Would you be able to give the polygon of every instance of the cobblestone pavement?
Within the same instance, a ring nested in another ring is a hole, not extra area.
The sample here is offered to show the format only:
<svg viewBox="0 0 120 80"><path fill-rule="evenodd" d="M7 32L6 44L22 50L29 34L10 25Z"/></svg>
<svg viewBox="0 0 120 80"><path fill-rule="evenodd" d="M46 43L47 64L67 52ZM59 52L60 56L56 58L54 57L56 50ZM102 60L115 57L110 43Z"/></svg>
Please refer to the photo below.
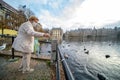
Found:
<svg viewBox="0 0 120 80"><path fill-rule="evenodd" d="M21 62L21 58L20 58L16 61L15 62L11 62L9 61L10 57L4 57L0 56L0 80L54 80L52 78L53 72L47 64L48 64L48 61L44 61L31 59L31 68L33 68L36 70L34 72L22 74L23 73L18 71L18 66L19 66Z"/></svg>

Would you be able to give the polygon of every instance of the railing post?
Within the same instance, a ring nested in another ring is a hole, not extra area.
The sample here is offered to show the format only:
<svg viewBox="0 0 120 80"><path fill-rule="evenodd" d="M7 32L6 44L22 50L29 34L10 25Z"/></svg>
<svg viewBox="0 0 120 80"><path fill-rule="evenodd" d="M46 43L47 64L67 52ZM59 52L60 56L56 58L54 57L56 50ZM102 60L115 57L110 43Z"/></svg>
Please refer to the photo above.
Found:
<svg viewBox="0 0 120 80"><path fill-rule="evenodd" d="M12 59L14 59L14 48L12 48ZM13 45L14 37L14 36L12 36L12 43Z"/></svg>
<svg viewBox="0 0 120 80"><path fill-rule="evenodd" d="M3 24L2 26L2 36L0 37L3 37L4 31Z"/></svg>
<svg viewBox="0 0 120 80"><path fill-rule="evenodd" d="M52 50L51 57L51 64L54 65L55 65L56 59L57 47L57 40L52 40L51 45L51 52Z"/></svg>

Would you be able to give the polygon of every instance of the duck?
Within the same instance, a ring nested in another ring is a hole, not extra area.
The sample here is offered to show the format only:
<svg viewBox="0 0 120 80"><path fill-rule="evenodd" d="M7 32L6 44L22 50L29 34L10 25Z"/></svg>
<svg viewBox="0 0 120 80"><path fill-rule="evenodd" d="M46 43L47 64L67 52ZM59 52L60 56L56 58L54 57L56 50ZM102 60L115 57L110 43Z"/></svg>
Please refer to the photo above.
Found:
<svg viewBox="0 0 120 80"><path fill-rule="evenodd" d="M67 46L70 47L70 45Z"/></svg>
<svg viewBox="0 0 120 80"><path fill-rule="evenodd" d="M89 54L89 50L88 50L84 52L87 54Z"/></svg>
<svg viewBox="0 0 120 80"><path fill-rule="evenodd" d="M109 58L111 56L109 55L105 55L106 58Z"/></svg>
<svg viewBox="0 0 120 80"><path fill-rule="evenodd" d="M51 51L48 51L48 53L51 53Z"/></svg>
<svg viewBox="0 0 120 80"><path fill-rule="evenodd" d="M97 76L99 80L106 80L106 77L102 74L98 73Z"/></svg>
<svg viewBox="0 0 120 80"><path fill-rule="evenodd" d="M111 46L111 44L108 45Z"/></svg>
<svg viewBox="0 0 120 80"><path fill-rule="evenodd" d="M86 51L85 45L84 47L84 51Z"/></svg>

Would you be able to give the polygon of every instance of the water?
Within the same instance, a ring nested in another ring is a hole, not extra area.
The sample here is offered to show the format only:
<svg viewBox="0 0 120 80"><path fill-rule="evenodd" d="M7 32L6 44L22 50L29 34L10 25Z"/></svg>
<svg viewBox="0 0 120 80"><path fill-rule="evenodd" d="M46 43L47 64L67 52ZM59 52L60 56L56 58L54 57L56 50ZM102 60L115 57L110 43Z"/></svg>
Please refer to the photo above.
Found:
<svg viewBox="0 0 120 80"><path fill-rule="evenodd" d="M97 41L80 42L67 42L63 41L63 43L61 45L62 52L63 54L67 54L69 56L66 60L75 78L75 80L101 80L98 77L98 75L100 75L105 78L107 79L105 80L120 80L120 48L119 50L120 46L120 42L104 41L99 42ZM86 51L90 51L88 52L90 53L86 54L84 49L86 49ZM110 57L108 58L105 57L105 55L110 55Z"/></svg>

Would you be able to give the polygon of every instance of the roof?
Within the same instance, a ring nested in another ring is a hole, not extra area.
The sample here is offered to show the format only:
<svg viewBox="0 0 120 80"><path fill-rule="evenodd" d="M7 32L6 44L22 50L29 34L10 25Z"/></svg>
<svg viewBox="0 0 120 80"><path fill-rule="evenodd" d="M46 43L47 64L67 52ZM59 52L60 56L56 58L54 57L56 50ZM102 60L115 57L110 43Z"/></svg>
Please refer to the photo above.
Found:
<svg viewBox="0 0 120 80"><path fill-rule="evenodd" d="M13 12L18 13L18 11L14 8L2 0L0 0L0 6L4 7L9 10Z"/></svg>

